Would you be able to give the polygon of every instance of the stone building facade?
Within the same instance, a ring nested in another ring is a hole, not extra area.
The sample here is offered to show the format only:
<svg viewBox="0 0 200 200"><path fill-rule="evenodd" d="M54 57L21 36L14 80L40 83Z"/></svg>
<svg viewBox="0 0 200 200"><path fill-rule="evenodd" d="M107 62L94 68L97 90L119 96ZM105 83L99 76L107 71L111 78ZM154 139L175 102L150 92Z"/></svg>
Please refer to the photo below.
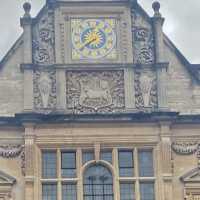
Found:
<svg viewBox="0 0 200 200"><path fill-rule="evenodd" d="M20 22L23 29L23 33L0 63L0 200L179 200L200 200L200 194L200 65L191 64L187 60L162 31L164 20L160 12L160 6L158 2L153 3L154 14L151 18L135 0L47 0L44 6L35 18L30 16L31 6L28 2L23 5L25 13Z"/></svg>

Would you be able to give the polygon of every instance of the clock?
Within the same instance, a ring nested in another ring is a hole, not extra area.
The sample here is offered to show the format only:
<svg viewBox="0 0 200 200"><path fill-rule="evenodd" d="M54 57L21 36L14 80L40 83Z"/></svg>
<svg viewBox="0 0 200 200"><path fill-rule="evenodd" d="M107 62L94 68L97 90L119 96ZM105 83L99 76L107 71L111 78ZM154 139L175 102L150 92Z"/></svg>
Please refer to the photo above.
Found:
<svg viewBox="0 0 200 200"><path fill-rule="evenodd" d="M71 30L72 52L72 60L92 60L103 59L114 60L117 58L116 41L117 43L116 36L116 20L112 18L94 19L86 19L83 18L79 19L71 19Z"/></svg>

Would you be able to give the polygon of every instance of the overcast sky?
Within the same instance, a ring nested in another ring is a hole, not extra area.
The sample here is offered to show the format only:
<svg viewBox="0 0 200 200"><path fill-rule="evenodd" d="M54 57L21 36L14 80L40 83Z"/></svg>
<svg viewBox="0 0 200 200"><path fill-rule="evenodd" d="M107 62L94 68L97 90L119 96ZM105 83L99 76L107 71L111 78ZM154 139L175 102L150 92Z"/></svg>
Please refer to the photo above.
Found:
<svg viewBox="0 0 200 200"><path fill-rule="evenodd" d="M161 13L165 18L164 31L173 42L181 51L188 60L192 63L200 63L200 0L159 0L161 4ZM25 0L0 0L1 4L0 9L0 25L1 29L0 46L0 59L2 58L19 36L23 30L20 28L19 21L20 17L23 15L23 11L22 6ZM32 16L35 16L44 4L46 0L29 0L32 5ZM153 0L138 0L145 10L152 16L153 12L151 6Z"/></svg>

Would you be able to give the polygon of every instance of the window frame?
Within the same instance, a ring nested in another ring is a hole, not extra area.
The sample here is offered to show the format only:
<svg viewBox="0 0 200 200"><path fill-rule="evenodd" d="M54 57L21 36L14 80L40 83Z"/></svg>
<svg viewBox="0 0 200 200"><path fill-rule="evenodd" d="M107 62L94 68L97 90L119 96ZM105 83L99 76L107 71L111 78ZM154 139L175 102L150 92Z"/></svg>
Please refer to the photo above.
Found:
<svg viewBox="0 0 200 200"><path fill-rule="evenodd" d="M114 174L113 177L113 181L114 200L118 197L120 197L120 183L133 183L135 187L135 200L140 200L140 182L154 182L154 188L155 200L159 199L158 198L157 189L158 189L157 180L156 178L160 175L157 169L158 165L157 160L158 156L156 151L157 147L153 145L151 146L131 146L119 147L121 146L115 147L111 147L110 145L107 147L103 146L103 148L99 151L106 151L107 149L111 150L112 154L112 163L105 162L101 160L99 161L106 165L112 169ZM81 182L82 176L83 178L84 169L88 167L87 165L97 162L94 160L84 164L82 162L82 152L84 151L91 150L91 147L88 148L84 146L83 148L78 146L70 148L48 147L43 146L40 148L38 148L38 157L40 165L38 167L38 194L38 198L42 200L42 191L41 191L43 183L57 183L57 200L62 200L62 184L66 183L76 184L77 190L77 200L83 200L83 182ZM42 178L42 152L47 151L57 151L57 178L53 179L46 179ZM132 177L119 177L118 156L118 150L133 150L134 176ZM61 152L72 152L70 151L76 152L76 167L77 177L73 178L61 178ZM154 177L139 177L139 172L138 165L139 167L138 158L138 150L151 150L153 155L153 163ZM100 153L99 158L100 160ZM94 151L96 154L95 150Z"/></svg>

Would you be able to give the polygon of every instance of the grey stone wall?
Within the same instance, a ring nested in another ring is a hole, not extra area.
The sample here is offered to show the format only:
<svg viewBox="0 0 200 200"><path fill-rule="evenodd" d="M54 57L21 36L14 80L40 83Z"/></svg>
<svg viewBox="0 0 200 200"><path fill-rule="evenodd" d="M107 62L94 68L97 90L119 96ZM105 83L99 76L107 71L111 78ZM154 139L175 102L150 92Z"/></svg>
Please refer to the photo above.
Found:
<svg viewBox="0 0 200 200"><path fill-rule="evenodd" d="M14 113L22 112L23 108L23 73L21 73L20 68L20 63L22 63L23 57L22 51L24 47L20 46L9 59L5 64L0 71L0 116L10 116L16 114Z"/></svg>

